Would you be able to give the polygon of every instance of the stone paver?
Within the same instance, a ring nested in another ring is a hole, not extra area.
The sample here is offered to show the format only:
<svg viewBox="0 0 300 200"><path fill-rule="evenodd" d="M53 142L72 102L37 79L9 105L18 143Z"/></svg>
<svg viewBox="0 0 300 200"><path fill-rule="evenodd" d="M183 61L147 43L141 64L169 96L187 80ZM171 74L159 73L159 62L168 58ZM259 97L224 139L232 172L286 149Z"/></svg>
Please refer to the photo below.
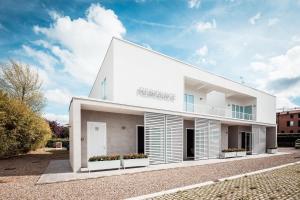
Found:
<svg viewBox="0 0 300 200"><path fill-rule="evenodd" d="M258 199L269 200L281 199L300 200L300 164L296 164L298 165L294 165L258 174L249 176L245 176L241 178L216 183L212 185L202 187L178 192L154 198L151 200L176 200L209 199L229 199L227 200L236 199L243 200Z"/></svg>

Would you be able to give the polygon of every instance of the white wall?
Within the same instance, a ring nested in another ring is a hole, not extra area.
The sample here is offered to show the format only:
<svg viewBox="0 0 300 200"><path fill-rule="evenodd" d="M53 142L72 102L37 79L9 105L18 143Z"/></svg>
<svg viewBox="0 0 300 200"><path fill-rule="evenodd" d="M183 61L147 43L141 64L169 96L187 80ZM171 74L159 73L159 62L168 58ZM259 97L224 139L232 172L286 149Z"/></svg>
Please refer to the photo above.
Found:
<svg viewBox="0 0 300 200"><path fill-rule="evenodd" d="M106 99L112 101L113 99L113 86L114 82L113 69L113 60L114 62L113 55L113 45L110 45L108 49L105 57L98 73L95 81L91 90L89 97L101 99L103 96L103 92L101 87L101 83L106 77Z"/></svg>
<svg viewBox="0 0 300 200"><path fill-rule="evenodd" d="M131 104L153 108L168 109L173 110L182 111L183 107L184 81L182 74L177 69L179 64L175 62L171 62L166 58L153 53L120 41L115 39L114 43L115 73L115 85L114 100L120 103ZM175 94L175 101L173 102L166 101L145 97L137 96L137 89L141 87L160 91Z"/></svg>
<svg viewBox="0 0 300 200"><path fill-rule="evenodd" d="M113 51L113 56L114 61L112 65L114 66L113 71L108 74L113 75L113 82L109 87L111 92L110 96L114 102L140 106L177 111L183 111L184 95L184 77L198 80L221 87L229 89L236 92L254 97L257 99L257 122L276 124L275 116L276 112L275 107L275 97L265 93L216 75L203 71L191 66L143 48L118 39L114 39L111 44ZM137 95L137 89L141 87L169 93L175 94L175 102L164 101L147 97L142 97ZM97 83L93 90L91 97L99 97L97 86L101 83ZM102 74L107 74L104 69Z"/></svg>
<svg viewBox="0 0 300 200"><path fill-rule="evenodd" d="M73 170L75 172L79 171L81 167L81 118L81 108L80 103L73 99L70 106L69 115L70 134L69 138L70 142L70 152L69 150L70 158L70 163Z"/></svg>

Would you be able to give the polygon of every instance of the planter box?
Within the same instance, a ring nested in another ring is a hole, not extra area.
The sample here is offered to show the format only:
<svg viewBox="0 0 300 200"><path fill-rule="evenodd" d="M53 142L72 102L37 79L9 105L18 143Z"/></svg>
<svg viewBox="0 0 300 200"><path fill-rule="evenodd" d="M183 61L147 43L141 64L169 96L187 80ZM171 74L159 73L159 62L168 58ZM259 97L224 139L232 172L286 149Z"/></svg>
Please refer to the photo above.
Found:
<svg viewBox="0 0 300 200"><path fill-rule="evenodd" d="M236 156L239 157L245 157L246 155L246 151L238 151L237 153L236 151Z"/></svg>
<svg viewBox="0 0 300 200"><path fill-rule="evenodd" d="M236 152L221 152L221 158L232 158L236 157Z"/></svg>
<svg viewBox="0 0 300 200"><path fill-rule="evenodd" d="M123 159L122 162L122 166L123 168L134 167L140 167L149 166L149 158L140 158L138 159Z"/></svg>
<svg viewBox="0 0 300 200"><path fill-rule="evenodd" d="M121 164L120 166L120 160L110 160L108 161L94 161L90 162L89 160L88 165L88 170L90 171L101 170L116 169L120 169Z"/></svg>
<svg viewBox="0 0 300 200"><path fill-rule="evenodd" d="M276 149L267 149L267 153L271 154L275 154L279 151Z"/></svg>

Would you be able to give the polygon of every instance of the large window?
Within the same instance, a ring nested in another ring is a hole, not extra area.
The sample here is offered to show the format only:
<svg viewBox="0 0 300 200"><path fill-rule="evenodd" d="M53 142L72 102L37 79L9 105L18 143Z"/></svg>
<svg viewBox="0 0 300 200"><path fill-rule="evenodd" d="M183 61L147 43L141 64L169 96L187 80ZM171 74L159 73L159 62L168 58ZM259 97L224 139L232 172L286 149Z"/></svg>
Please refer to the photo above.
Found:
<svg viewBox="0 0 300 200"><path fill-rule="evenodd" d="M243 106L232 104L232 117L235 118L241 119L252 120L252 105L248 106Z"/></svg>
<svg viewBox="0 0 300 200"><path fill-rule="evenodd" d="M194 96L189 94L185 94L184 96L185 104L185 111L190 112L194 112Z"/></svg>
<svg viewBox="0 0 300 200"><path fill-rule="evenodd" d="M105 100L107 98L106 93L107 92L106 89L106 79L105 77L101 83L102 100L103 98Z"/></svg>

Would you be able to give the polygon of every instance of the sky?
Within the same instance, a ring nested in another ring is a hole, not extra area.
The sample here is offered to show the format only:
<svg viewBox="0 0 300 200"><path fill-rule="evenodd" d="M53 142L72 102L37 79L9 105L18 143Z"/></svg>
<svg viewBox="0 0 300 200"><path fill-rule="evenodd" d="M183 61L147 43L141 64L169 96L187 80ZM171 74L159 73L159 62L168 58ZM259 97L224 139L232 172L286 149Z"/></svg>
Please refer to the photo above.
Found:
<svg viewBox="0 0 300 200"><path fill-rule="evenodd" d="M43 111L43 116L51 120L56 120L62 123L68 122L68 108L72 96L88 96L90 90L112 37L122 38L194 65L204 70L214 73L255 88L263 90L277 96L277 108L287 107L292 108L300 105L300 0L183 0L124 0L120 1L112 0L95 1L85 0L64 1L42 0L0 0L0 62L5 63L10 59L29 64L39 75L43 83L43 91L47 100L47 105Z"/></svg>

